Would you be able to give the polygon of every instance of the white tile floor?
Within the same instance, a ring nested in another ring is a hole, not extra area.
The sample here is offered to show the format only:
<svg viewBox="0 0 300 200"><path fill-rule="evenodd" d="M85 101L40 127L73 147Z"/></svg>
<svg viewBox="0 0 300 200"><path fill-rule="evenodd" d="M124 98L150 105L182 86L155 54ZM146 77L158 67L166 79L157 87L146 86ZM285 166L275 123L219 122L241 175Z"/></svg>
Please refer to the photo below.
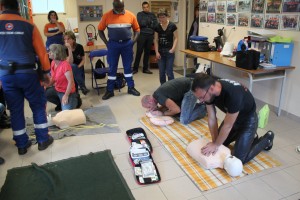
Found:
<svg viewBox="0 0 300 200"><path fill-rule="evenodd" d="M166 200L164 199L175 200L191 199L196 200L218 200L222 199L238 200L247 199L264 200L269 199L300 200L300 154L295 152L295 147L300 144L300 124L285 117L277 117L275 113L271 113L269 123L265 130L258 130L259 135L264 134L268 129L275 131L275 140L273 149L268 154L281 162L282 166L244 177L239 180L209 191L201 192L192 182L175 162L169 154L155 137L144 127L153 146L153 156L161 175L162 181L159 183L146 186L142 186L137 184L134 177L132 167L128 158L129 143L125 135L126 130L136 127L143 127L139 122L139 118L144 115L145 110L140 105L141 97L136 97L127 94L127 88L123 88L121 92L116 91L114 97L106 101L101 100L104 90L102 90L100 96L93 90L86 96L82 96L83 102L82 108L87 108L93 106L109 105L116 118L122 133L116 133L70 137L54 141L54 144L46 150L41 152L37 150L37 146L32 146L24 156L19 156L12 140L12 133L10 129L0 131L0 155L6 160L5 164L0 166L0 187L4 183L7 172L10 168L28 165L33 162L40 164L86 154L92 152L100 151L110 148L117 164L133 194L136 199L147 200ZM150 94L159 86L158 69L153 69L154 75L144 74L140 72L134 76L136 87L143 95ZM87 86L91 88L90 76L91 75L87 74ZM27 105L25 110L28 117L32 115ZM48 110L53 110L54 106L49 103ZM181 75L175 74L177 77Z"/></svg>

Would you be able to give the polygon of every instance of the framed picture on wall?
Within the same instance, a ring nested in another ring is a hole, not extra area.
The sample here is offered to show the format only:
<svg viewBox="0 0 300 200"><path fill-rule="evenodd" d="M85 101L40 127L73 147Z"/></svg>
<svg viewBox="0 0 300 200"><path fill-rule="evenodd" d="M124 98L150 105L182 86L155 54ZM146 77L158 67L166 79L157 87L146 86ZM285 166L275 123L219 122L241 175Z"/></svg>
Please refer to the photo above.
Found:
<svg viewBox="0 0 300 200"><path fill-rule="evenodd" d="M206 0L200 0L199 9L200 13L202 11L207 11L208 1Z"/></svg>
<svg viewBox="0 0 300 200"><path fill-rule="evenodd" d="M236 26L236 22L237 16L235 13L227 13L226 18L226 22L227 26Z"/></svg>
<svg viewBox="0 0 300 200"><path fill-rule="evenodd" d="M242 27L246 27L249 26L249 13L238 13L238 26Z"/></svg>
<svg viewBox="0 0 300 200"><path fill-rule="evenodd" d="M266 13L280 13L281 9L282 0L266 0Z"/></svg>
<svg viewBox="0 0 300 200"><path fill-rule="evenodd" d="M207 22L211 23L215 23L215 13L208 13L207 16Z"/></svg>
<svg viewBox="0 0 300 200"><path fill-rule="evenodd" d="M237 12L237 1L227 1L227 12L233 13Z"/></svg>
<svg viewBox="0 0 300 200"><path fill-rule="evenodd" d="M219 24L225 24L225 13L216 13L216 23Z"/></svg>
<svg viewBox="0 0 300 200"><path fill-rule="evenodd" d="M208 11L209 13L213 13L216 12L216 2L212 1L208 2Z"/></svg>
<svg viewBox="0 0 300 200"><path fill-rule="evenodd" d="M264 26L264 15L262 14L252 14L251 17L250 27L257 28L263 28Z"/></svg>
<svg viewBox="0 0 300 200"><path fill-rule="evenodd" d="M207 13L199 13L199 18L200 22L207 22Z"/></svg>
<svg viewBox="0 0 300 200"><path fill-rule="evenodd" d="M298 28L299 20L299 16L297 15L281 15L280 21L281 19L280 28L282 30L297 30Z"/></svg>
<svg viewBox="0 0 300 200"><path fill-rule="evenodd" d="M217 12L225 12L226 10L226 1L217 1Z"/></svg>
<svg viewBox="0 0 300 200"><path fill-rule="evenodd" d="M249 0L239 0L238 8L238 12L250 12L251 8L251 1Z"/></svg>
<svg viewBox="0 0 300 200"><path fill-rule="evenodd" d="M263 13L264 11L265 0L253 0L252 3L252 7L251 12L254 13Z"/></svg>
<svg viewBox="0 0 300 200"><path fill-rule="evenodd" d="M80 21L100 21L103 14L103 6L101 5L99 6L79 6L79 9Z"/></svg>
<svg viewBox="0 0 300 200"><path fill-rule="evenodd" d="M283 12L300 12L300 0L283 0L282 11Z"/></svg>
<svg viewBox="0 0 300 200"><path fill-rule="evenodd" d="M273 14L268 14L270 15L266 15L265 18L265 24L264 28L269 29L278 29L279 27L279 15Z"/></svg>

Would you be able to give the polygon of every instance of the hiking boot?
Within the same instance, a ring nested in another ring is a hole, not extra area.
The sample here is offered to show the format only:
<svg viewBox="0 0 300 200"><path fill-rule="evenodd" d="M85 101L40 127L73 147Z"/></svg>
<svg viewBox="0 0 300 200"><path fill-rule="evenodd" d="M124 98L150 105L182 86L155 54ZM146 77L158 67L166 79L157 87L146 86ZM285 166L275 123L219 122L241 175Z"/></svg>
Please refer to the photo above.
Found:
<svg viewBox="0 0 300 200"><path fill-rule="evenodd" d="M263 137L267 137L268 139L268 145L263 149L267 151L268 151L272 149L273 146L274 134L272 131L268 131Z"/></svg>
<svg viewBox="0 0 300 200"><path fill-rule="evenodd" d="M151 71L147 69L148 70L143 70L143 73L149 74L153 74L153 72L151 72Z"/></svg>
<svg viewBox="0 0 300 200"><path fill-rule="evenodd" d="M131 94L135 96L140 96L140 92L138 92L133 86L132 88L128 88L128 94Z"/></svg>
<svg viewBox="0 0 300 200"><path fill-rule="evenodd" d="M107 92L103 95L105 96L102 96L102 100L106 100L114 96L114 92L106 91Z"/></svg>
<svg viewBox="0 0 300 200"><path fill-rule="evenodd" d="M80 88L82 89L81 90L84 95L85 95L91 90L89 90L84 86Z"/></svg>
<svg viewBox="0 0 300 200"><path fill-rule="evenodd" d="M138 73L138 70L133 69L132 73L134 74Z"/></svg>
<svg viewBox="0 0 300 200"><path fill-rule="evenodd" d="M25 146L26 147L20 148L18 148L18 153L19 155L23 155L27 153L27 149L32 145L32 143L29 139L27 143Z"/></svg>
<svg viewBox="0 0 300 200"><path fill-rule="evenodd" d="M38 150L42 151L43 150L47 149L49 145L50 146L53 142L53 140L54 140L52 136L49 135L49 137L47 141L43 142L39 142L38 145Z"/></svg>

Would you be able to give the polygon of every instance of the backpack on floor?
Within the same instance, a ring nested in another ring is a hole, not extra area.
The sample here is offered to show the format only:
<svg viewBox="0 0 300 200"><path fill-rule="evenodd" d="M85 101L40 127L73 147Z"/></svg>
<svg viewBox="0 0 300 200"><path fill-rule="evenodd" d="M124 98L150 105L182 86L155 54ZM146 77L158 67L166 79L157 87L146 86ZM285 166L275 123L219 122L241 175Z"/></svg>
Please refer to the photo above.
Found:
<svg viewBox="0 0 300 200"><path fill-rule="evenodd" d="M116 75L116 79L114 87L117 91L118 88L119 92L121 88L125 87L126 83L125 77L123 73L117 73Z"/></svg>

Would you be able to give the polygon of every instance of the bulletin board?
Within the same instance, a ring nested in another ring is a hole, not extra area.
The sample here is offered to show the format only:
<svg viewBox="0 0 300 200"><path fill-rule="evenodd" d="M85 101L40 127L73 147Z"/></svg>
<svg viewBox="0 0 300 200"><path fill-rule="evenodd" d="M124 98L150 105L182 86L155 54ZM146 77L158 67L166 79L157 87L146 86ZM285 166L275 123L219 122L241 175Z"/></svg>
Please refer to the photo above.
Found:
<svg viewBox="0 0 300 200"><path fill-rule="evenodd" d="M103 7L102 5L98 6L94 6L88 5L90 6L79 6L79 9L80 21L100 21L103 14Z"/></svg>

